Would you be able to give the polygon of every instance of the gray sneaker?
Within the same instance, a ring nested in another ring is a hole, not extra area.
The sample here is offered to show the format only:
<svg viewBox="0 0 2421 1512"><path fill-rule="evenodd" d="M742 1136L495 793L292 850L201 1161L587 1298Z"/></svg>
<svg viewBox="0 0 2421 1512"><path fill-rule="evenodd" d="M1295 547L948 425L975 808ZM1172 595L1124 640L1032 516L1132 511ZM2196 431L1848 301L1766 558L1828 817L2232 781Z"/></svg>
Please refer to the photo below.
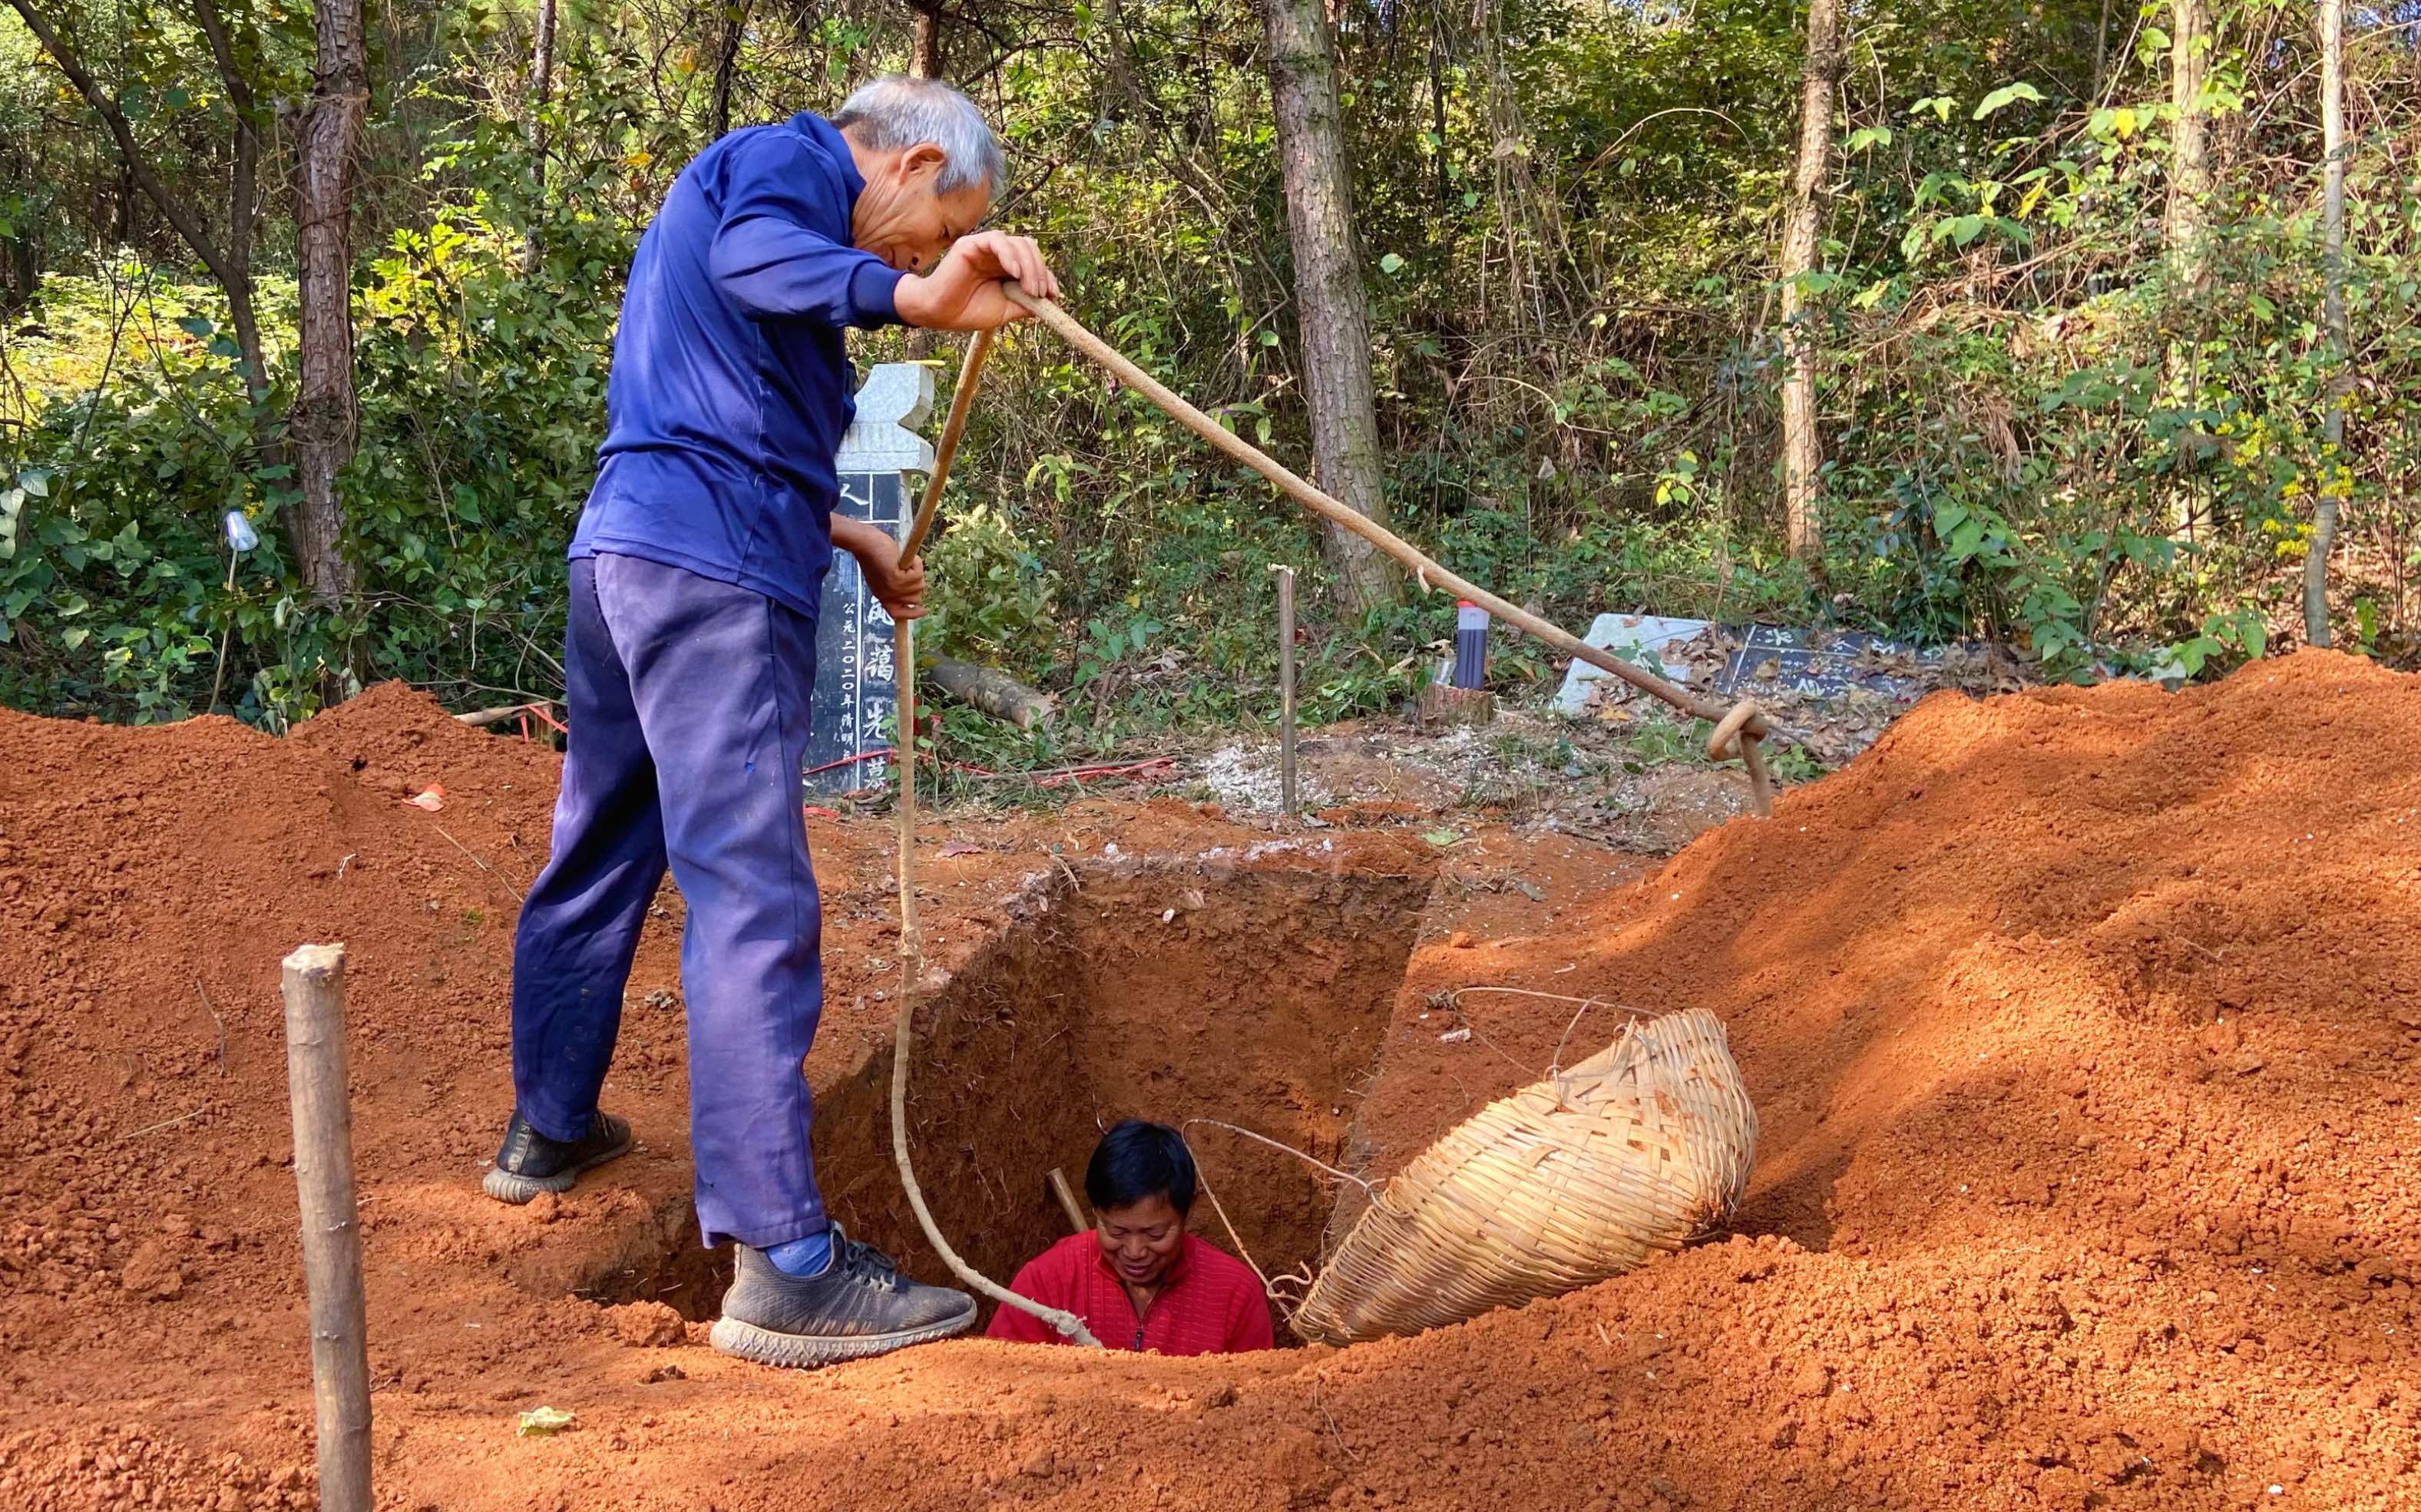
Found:
<svg viewBox="0 0 2421 1512"><path fill-rule="evenodd" d="M710 1335L714 1348L738 1357L775 1366L811 1367L867 1357L960 1333L976 1319L976 1299L961 1291L914 1283L899 1275L895 1263L877 1248L848 1239L836 1223L830 1230L834 1259L824 1271L811 1277L795 1277L779 1270L760 1249L737 1245L737 1275Z"/></svg>

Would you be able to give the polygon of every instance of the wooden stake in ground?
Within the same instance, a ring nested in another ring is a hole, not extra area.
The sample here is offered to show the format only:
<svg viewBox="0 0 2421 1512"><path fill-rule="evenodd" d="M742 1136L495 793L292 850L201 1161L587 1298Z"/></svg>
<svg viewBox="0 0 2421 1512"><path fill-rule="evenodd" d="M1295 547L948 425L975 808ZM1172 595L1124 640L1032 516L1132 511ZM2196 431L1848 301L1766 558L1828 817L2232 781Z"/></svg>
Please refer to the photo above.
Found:
<svg viewBox="0 0 2421 1512"><path fill-rule="evenodd" d="M310 1327L320 1504L323 1512L370 1512L370 1409L359 1230L351 1144L343 1004L344 946L305 944L284 959L282 972L297 1183Z"/></svg>
<svg viewBox="0 0 2421 1512"><path fill-rule="evenodd" d="M1298 816L1296 686L1294 650L1295 628L1294 569L1280 564L1270 569L1276 576L1280 646L1279 662L1281 745L1281 806L1285 817L1291 820Z"/></svg>

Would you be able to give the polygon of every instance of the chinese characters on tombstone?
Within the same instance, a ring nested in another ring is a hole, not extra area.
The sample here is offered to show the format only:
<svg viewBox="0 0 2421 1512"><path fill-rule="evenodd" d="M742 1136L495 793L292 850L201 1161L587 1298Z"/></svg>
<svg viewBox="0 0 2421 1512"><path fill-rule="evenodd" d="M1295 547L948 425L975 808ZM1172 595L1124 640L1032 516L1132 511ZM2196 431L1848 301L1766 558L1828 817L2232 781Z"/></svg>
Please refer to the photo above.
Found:
<svg viewBox="0 0 2421 1512"><path fill-rule="evenodd" d="M869 593L854 556L837 552L824 589L818 629L817 669L804 781L811 792L838 793L882 787L890 777L886 753L893 744L898 669L894 663L892 619ZM917 364L887 364L873 367L856 396L856 414L836 459L841 492L839 513L872 522L896 539L912 507L917 482L932 464L932 446L914 432L929 415L934 382L931 369Z"/></svg>

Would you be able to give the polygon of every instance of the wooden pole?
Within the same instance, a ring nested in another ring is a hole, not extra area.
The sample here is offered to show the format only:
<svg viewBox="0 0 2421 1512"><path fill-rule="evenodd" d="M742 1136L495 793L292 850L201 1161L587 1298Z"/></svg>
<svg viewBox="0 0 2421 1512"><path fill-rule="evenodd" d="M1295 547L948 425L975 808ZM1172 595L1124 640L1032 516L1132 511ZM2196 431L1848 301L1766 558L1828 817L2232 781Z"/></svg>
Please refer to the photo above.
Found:
<svg viewBox="0 0 2421 1512"><path fill-rule="evenodd" d="M1061 1206L1070 1224L1071 1232L1080 1233L1090 1231L1094 1225L1086 1216L1063 1169L1054 1167L1047 1173L1047 1183Z"/></svg>
<svg viewBox="0 0 2421 1512"><path fill-rule="evenodd" d="M1289 565L1277 565L1270 569L1276 575L1280 644L1279 665L1281 741L1281 807L1286 818L1298 818L1297 719L1296 709L1294 569Z"/></svg>
<svg viewBox="0 0 2421 1512"><path fill-rule="evenodd" d="M913 1170L905 1109L913 1051L915 988L921 974L921 938L916 914L913 862L915 819L914 678L914 619L894 619L896 676L896 748L900 784L898 810L898 855L901 977L898 985L889 1119L896 1170L921 1232L950 1271L963 1284L1005 1305L1013 1306L1047 1323L1074 1344L1101 1348L1082 1320L1070 1312L1045 1306L1004 1288L971 1268L946 1240L929 1211ZM978 333L970 346L922 502L903 536L898 562L903 566L914 557L931 524L992 339L988 332Z"/></svg>
<svg viewBox="0 0 2421 1512"><path fill-rule="evenodd" d="M1413 569L1424 589L1443 587L1572 658L1583 661L1695 717L1720 722L1736 708L1691 692L1596 647L1454 573L1387 529L1313 486L1180 397L1050 301L1037 300L1013 282L1004 285L1008 297L1077 350L1139 392L1174 419L1218 450L1256 471L1307 509L1359 535ZM1739 732L1744 745L1779 733L1763 713L1753 709Z"/></svg>
<svg viewBox="0 0 2421 1512"><path fill-rule="evenodd" d="M324 1512L371 1512L370 1479L370 1408L359 1229L351 1143L343 1005L344 946L304 944L284 959L282 973L294 1138L293 1161L298 1192L310 1329L320 1505Z"/></svg>
<svg viewBox="0 0 2421 1512"><path fill-rule="evenodd" d="M900 545L898 563L903 568L917 556L936 517L944 484L953 462L995 335L986 330L975 335L964 359L922 499ZM903 665L900 675L904 678L910 669Z"/></svg>

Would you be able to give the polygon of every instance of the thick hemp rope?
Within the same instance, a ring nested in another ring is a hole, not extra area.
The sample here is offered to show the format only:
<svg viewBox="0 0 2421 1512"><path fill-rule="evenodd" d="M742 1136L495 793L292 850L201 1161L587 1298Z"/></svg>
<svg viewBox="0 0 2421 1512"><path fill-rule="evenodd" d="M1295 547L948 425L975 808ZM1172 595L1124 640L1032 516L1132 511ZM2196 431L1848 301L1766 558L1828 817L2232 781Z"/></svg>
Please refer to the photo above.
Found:
<svg viewBox="0 0 2421 1512"><path fill-rule="evenodd" d="M890 1126L895 1161L907 1200L929 1243L961 1282L1004 1305L1015 1307L1050 1325L1071 1343L1100 1348L1101 1344L1075 1315L1021 1297L978 1273L953 1250L934 1221L913 1171L906 1112L909 1068L913 1054L915 988L921 974L921 942L916 920L913 869L915 816L914 619L900 616L894 623L897 700L895 758L900 776L898 825L901 970L891 1082ZM992 332L976 333L965 357L923 497L902 540L898 562L903 568L916 558L929 531L991 348Z"/></svg>

